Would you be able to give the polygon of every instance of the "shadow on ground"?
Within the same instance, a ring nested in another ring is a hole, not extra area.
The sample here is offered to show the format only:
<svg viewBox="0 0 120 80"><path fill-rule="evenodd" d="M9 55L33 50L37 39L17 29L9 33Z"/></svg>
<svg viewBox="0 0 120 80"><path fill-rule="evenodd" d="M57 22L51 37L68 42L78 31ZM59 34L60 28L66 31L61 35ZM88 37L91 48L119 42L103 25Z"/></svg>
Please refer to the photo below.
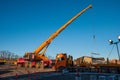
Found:
<svg viewBox="0 0 120 80"><path fill-rule="evenodd" d="M62 73L58 72L50 71L52 72L39 72L28 74L30 73L22 75L17 75L17 74L14 76L4 77L0 78L0 80L75 80L74 77L74 75L69 74L65 74L63 75Z"/></svg>

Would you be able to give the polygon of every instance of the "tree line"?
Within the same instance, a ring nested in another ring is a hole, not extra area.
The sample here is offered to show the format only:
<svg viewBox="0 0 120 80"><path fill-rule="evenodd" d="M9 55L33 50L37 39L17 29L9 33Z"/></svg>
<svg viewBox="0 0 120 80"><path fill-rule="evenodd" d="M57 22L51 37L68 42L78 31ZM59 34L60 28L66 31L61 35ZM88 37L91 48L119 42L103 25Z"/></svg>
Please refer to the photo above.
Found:
<svg viewBox="0 0 120 80"><path fill-rule="evenodd" d="M3 50L1 51L0 52L0 59L9 59L7 60L12 59L16 59L20 57L20 56L14 53L7 50Z"/></svg>

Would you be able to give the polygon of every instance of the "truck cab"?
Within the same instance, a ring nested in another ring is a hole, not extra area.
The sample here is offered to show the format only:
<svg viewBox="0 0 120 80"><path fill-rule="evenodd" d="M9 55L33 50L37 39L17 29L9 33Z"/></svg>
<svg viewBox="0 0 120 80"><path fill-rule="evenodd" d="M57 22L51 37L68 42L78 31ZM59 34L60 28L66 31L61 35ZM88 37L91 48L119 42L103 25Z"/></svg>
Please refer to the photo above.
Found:
<svg viewBox="0 0 120 80"><path fill-rule="evenodd" d="M66 68L73 66L73 61L72 56L69 55L68 58L66 53L65 53L61 53L56 55L55 68L57 71L61 71L65 69Z"/></svg>

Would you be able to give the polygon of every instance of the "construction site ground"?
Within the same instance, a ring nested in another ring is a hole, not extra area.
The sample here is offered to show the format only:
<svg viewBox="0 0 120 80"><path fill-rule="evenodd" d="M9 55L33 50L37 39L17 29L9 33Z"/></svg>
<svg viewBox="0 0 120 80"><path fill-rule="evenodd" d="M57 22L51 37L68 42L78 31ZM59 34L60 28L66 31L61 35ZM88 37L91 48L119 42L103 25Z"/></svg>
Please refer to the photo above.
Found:
<svg viewBox="0 0 120 80"><path fill-rule="evenodd" d="M0 80L80 80L80 79L76 79L81 77L81 79L82 80L99 80L100 75L102 77L108 77L106 78L110 77L115 79L104 79L107 80L120 80L119 77L120 79L120 75L118 74L114 74L98 73L80 73L74 72L70 73L72 72L64 73L64 74L60 72L56 72L55 70L51 68L39 69L34 68L30 68L16 67L16 65L10 64L6 64L4 65L0 65Z"/></svg>

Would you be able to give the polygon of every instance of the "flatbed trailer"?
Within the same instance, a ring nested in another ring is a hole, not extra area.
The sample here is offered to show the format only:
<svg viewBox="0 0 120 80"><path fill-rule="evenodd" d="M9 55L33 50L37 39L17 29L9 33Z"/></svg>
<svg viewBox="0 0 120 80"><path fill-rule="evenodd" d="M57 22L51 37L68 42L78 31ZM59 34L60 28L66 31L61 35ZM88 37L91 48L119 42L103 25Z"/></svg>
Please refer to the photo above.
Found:
<svg viewBox="0 0 120 80"><path fill-rule="evenodd" d="M95 65L91 64L87 64L85 67L85 63L83 67L83 63L81 66L77 66L67 67L65 68L70 72L78 72L76 71L81 72L87 72L94 73L92 72L97 73L107 73L120 74L120 64L93 64ZM88 65L89 65L89 66L88 67Z"/></svg>

